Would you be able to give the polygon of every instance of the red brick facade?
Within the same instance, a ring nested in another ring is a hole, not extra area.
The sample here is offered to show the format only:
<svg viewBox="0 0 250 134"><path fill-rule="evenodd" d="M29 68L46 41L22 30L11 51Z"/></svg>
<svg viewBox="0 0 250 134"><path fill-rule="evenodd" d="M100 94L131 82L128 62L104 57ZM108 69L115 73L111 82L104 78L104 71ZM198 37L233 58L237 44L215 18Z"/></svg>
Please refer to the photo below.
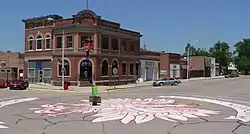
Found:
<svg viewBox="0 0 250 134"><path fill-rule="evenodd" d="M58 15L46 16L38 18L23 20L25 24L25 61L24 70L25 78L31 78L35 80L39 79L37 73L44 76L46 71L47 81L51 80L51 83L56 84L60 84L61 78L59 75L59 65L61 61L61 57L62 49L60 45L64 42L65 54L65 59L69 64L69 74L65 78L72 83L76 85L79 84L79 77L82 77L80 64L85 58L85 52L82 46L82 42L85 37L87 37L94 41L94 49L90 52L90 56L89 60L92 65L92 80L97 83L109 82L110 81L126 82L140 76L140 60L147 59L147 56L140 55L140 41L141 33L132 31L121 28L119 23L111 22L103 19L90 10L84 10L68 19L64 19ZM108 61L108 75L102 76L103 72L102 63ZM117 62L118 64L118 71L116 76L112 76L113 66ZM158 57L153 57L152 60L159 60ZM51 73L51 77L48 77L49 72ZM41 36L41 42L39 41ZM39 48L41 43L41 49ZM48 71L49 68L52 71ZM126 67L126 69L122 69Z"/></svg>

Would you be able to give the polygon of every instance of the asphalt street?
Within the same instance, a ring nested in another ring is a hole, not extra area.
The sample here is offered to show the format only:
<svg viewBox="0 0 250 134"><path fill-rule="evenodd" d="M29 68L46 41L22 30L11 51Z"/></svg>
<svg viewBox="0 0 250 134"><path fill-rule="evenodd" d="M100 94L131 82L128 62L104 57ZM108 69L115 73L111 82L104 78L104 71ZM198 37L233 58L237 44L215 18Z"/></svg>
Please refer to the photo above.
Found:
<svg viewBox="0 0 250 134"><path fill-rule="evenodd" d="M97 106L92 106L88 101L89 94L85 93L69 92L37 91L30 90L24 91L12 91L5 89L0 89L0 134L92 134L184 134L249 134L250 130L250 77L241 77L239 78L193 81L185 82L178 86L151 87L143 87L139 88L118 90L99 94L102 98L102 103Z"/></svg>

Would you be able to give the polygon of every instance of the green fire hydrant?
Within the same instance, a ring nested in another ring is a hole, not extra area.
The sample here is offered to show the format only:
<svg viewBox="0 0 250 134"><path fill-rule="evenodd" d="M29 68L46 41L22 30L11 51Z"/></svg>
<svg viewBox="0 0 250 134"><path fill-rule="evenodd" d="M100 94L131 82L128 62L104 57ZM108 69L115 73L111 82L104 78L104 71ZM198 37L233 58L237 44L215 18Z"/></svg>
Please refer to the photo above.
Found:
<svg viewBox="0 0 250 134"><path fill-rule="evenodd" d="M93 85L92 88L92 96L97 96L98 94L98 87L95 85Z"/></svg>

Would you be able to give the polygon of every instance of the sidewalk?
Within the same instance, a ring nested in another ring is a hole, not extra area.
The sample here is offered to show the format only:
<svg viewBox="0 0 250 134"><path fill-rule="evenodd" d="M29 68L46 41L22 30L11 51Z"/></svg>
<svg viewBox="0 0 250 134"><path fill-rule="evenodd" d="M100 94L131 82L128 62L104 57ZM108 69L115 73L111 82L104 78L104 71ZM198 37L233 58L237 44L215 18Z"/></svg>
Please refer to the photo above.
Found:
<svg viewBox="0 0 250 134"><path fill-rule="evenodd" d="M62 91L61 86L55 86L48 84L30 84L30 85L29 89L34 90L52 91L65 92L69 92L86 93L91 93L91 87L83 87L73 86L69 86L69 90L63 90ZM140 87L152 86L153 82L154 81L148 81L140 84L129 84L125 85L109 86L98 86L99 91L100 93L105 92L110 92L110 91L126 89ZM182 82L194 81L201 80L221 79L225 78L223 77L225 76L216 76L214 77L206 77L192 78L188 80L186 79L181 79Z"/></svg>

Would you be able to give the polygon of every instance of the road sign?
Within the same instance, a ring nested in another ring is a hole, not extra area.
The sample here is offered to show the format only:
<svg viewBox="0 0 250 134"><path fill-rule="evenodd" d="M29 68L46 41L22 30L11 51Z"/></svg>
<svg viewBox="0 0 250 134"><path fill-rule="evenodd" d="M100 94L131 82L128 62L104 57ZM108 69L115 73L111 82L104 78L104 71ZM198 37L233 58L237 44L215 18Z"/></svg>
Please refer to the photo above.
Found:
<svg viewBox="0 0 250 134"><path fill-rule="evenodd" d="M42 62L38 61L36 63L36 69L41 69L41 63Z"/></svg>
<svg viewBox="0 0 250 134"><path fill-rule="evenodd" d="M118 71L118 69L117 68L113 68L113 74L116 75L117 75Z"/></svg>

